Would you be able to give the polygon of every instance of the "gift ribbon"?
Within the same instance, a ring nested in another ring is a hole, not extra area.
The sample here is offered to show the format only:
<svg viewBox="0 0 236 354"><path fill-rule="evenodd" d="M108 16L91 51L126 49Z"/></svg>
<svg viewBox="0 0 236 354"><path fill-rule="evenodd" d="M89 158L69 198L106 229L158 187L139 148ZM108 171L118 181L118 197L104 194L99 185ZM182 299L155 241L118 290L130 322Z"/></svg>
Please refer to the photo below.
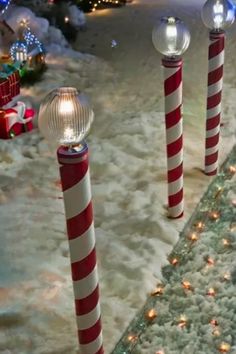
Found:
<svg viewBox="0 0 236 354"><path fill-rule="evenodd" d="M24 102L18 101L16 106L13 108L6 109L5 113L6 113L5 117L8 118L7 123L7 130L9 131L15 123L25 124L33 120L33 115L25 119L24 118L25 114L28 115L27 112L26 106ZM32 109L32 113L34 113L33 111Z"/></svg>

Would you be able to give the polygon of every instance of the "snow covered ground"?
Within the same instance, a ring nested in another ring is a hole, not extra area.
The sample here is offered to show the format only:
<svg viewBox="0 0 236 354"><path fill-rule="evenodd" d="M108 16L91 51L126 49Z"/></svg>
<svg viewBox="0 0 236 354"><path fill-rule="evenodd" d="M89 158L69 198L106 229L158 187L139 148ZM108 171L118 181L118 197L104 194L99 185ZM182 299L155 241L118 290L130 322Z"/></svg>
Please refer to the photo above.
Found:
<svg viewBox="0 0 236 354"><path fill-rule="evenodd" d="M75 48L81 52L94 54L98 57L65 51L48 57L49 70L44 74L44 79L33 87L22 91L37 106L47 91L62 85L76 86L90 97L96 116L89 140L91 155L91 173L94 202L104 335L106 353L110 352L131 319L145 301L147 294L161 277L160 266L166 263L166 256L178 239L178 232L183 227L210 181L201 171L203 165L207 59L207 31L200 21L200 9L204 1L166 0L135 0L132 4L119 9L99 11L88 16L88 31L79 34ZM58 174L55 151L51 150L36 131L11 141L2 141L0 147L0 221L1 225L0 274L0 354L76 354L77 343L68 253L61 195L58 183ZM154 50L151 41L151 29L157 19L166 14L176 15L184 19L192 34L191 45L184 58L185 202L185 216L181 220L171 221L166 218L166 168L164 118L163 113L161 56ZM220 159L224 159L236 141L236 125L234 104L236 92L235 42L236 24L229 31L227 40L224 93L222 139ZM113 49L110 42L114 39L118 45Z"/></svg>

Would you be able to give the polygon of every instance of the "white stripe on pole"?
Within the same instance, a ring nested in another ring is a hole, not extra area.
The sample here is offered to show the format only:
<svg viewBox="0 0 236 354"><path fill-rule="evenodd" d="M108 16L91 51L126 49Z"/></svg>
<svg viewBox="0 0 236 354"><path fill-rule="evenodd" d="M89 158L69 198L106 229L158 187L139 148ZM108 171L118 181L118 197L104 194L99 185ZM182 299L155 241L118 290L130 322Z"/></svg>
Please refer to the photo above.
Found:
<svg viewBox="0 0 236 354"><path fill-rule="evenodd" d="M213 84L209 86L208 87L208 97L210 97L216 94L221 91L222 91L223 83L223 78L221 78L221 79L214 84Z"/></svg>
<svg viewBox="0 0 236 354"><path fill-rule="evenodd" d="M89 275L82 279L81 280L73 281L74 292L75 294L75 299L79 300L87 297L95 290L98 284L97 270L97 266L95 266L95 267Z"/></svg>
<svg viewBox="0 0 236 354"><path fill-rule="evenodd" d="M213 71L217 69L224 64L224 51L221 52L221 53L216 56L215 56L209 60L209 72Z"/></svg>
<svg viewBox="0 0 236 354"><path fill-rule="evenodd" d="M95 245L95 240L94 223L92 223L89 228L85 233L78 237L74 239L71 239L69 243L71 260L71 263L77 262L83 260L85 256L85 254L90 254L93 249L94 249Z"/></svg>
<svg viewBox="0 0 236 354"><path fill-rule="evenodd" d="M78 316L76 317L78 328L80 328L80 330L83 330L91 327L97 322L101 315L100 306L98 303L97 306L90 312L84 315Z"/></svg>
<svg viewBox="0 0 236 354"><path fill-rule="evenodd" d="M102 344L102 334L100 334L94 341L89 343L90 344L81 344L82 353L85 354L97 353L97 351L101 348Z"/></svg>
<svg viewBox="0 0 236 354"><path fill-rule="evenodd" d="M165 110L166 114L170 113L173 111L182 104L182 83L181 83L178 88L178 89L174 91L174 92L169 95L165 97Z"/></svg>
<svg viewBox="0 0 236 354"><path fill-rule="evenodd" d="M79 214L86 208L89 203L91 199L91 194L90 179L89 172L87 172L82 180L71 188L64 191L65 207L67 219L70 219ZM79 196L79 198L74 198L74 194Z"/></svg>

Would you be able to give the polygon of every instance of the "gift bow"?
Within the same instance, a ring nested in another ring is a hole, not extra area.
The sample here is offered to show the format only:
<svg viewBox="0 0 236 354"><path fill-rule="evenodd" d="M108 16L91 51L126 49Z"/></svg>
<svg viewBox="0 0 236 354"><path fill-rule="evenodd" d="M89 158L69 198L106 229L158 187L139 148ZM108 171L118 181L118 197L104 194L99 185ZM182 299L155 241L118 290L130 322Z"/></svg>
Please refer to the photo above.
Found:
<svg viewBox="0 0 236 354"><path fill-rule="evenodd" d="M34 115L34 111L30 109L26 109L26 106L24 102L18 101L16 106L13 107L15 108L10 108L5 110L6 116L7 119L8 117L7 124L7 130L9 131L12 127L14 124L18 123L25 124L31 121L32 121ZM30 110L33 113L29 116L30 111L29 113ZM24 120L25 114L27 118L25 118Z"/></svg>

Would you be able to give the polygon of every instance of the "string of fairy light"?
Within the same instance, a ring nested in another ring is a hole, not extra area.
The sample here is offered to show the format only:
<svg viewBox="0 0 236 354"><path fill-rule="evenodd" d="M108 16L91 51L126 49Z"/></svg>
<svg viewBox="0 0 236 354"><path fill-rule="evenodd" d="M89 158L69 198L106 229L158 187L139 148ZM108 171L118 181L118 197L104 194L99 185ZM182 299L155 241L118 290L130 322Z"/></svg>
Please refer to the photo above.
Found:
<svg viewBox="0 0 236 354"><path fill-rule="evenodd" d="M119 0L113 0L115 1L109 0L98 0L98 1L94 3L92 8L92 12L96 11L100 3L101 4L119 4ZM89 1L89 4L92 4L92 1Z"/></svg>
<svg viewBox="0 0 236 354"><path fill-rule="evenodd" d="M236 146L235 146L218 175L212 182L199 204L196 210L180 235L180 239L172 252L168 258L170 264L163 268L163 282L157 285L151 293L146 303L143 308L129 325L121 339L117 344L112 354L129 354L135 352L135 348L142 341L142 337L151 325L155 323L158 324L159 319L163 323L164 319L158 311L160 301L168 302L174 290L171 286L172 282L177 283L177 287L179 294L182 287L183 296L188 298L198 293L211 301L215 302L219 294L220 290L212 284L207 284L204 289L194 286L190 280L186 278L185 268L192 256L192 251L196 245L200 245L204 242L205 232L214 231L218 236L217 241L214 237L214 253L205 255L202 259L201 268L207 283L207 275L211 270L217 270L216 266L218 261L216 255L223 254L229 255L235 248L235 237L233 236L236 231L235 213L236 201L235 197L223 199L227 192L227 185L236 173ZM209 321L208 325L212 335L217 341L216 348L212 349L222 353L230 353L232 349L232 344L223 337L224 332L222 330L220 321L214 312L209 315ZM191 324L191 319L185 313L181 313L172 320L172 324L181 330L188 329ZM221 262L219 273L216 271L216 280L225 286L232 283L232 277L231 272L223 267ZM166 354L164 348L157 348L153 354ZM146 344L146 339L144 336L144 341Z"/></svg>
<svg viewBox="0 0 236 354"><path fill-rule="evenodd" d="M3 15L7 10L11 2L11 0L0 0L0 14Z"/></svg>
<svg viewBox="0 0 236 354"><path fill-rule="evenodd" d="M94 12L99 9L99 6L102 5L117 5L121 4L120 0L100 0L94 1L88 0L89 5L91 5L91 11ZM51 5L53 5L54 4L54 0L48 0L48 4ZM68 23L69 21L69 19L67 15L65 18L65 22Z"/></svg>

